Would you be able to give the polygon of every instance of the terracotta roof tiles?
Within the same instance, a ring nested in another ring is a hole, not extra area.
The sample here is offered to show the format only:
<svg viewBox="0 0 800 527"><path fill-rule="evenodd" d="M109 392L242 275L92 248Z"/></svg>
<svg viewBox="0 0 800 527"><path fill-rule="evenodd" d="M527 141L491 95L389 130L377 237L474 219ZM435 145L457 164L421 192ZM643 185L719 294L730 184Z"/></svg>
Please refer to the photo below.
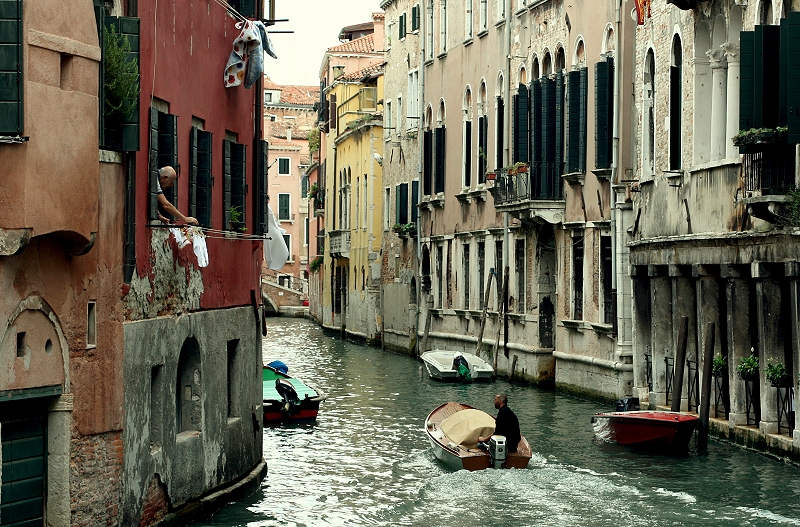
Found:
<svg viewBox="0 0 800 527"><path fill-rule="evenodd" d="M375 48L373 34L370 34L339 45L328 48L327 52L343 52L366 53L375 52Z"/></svg>

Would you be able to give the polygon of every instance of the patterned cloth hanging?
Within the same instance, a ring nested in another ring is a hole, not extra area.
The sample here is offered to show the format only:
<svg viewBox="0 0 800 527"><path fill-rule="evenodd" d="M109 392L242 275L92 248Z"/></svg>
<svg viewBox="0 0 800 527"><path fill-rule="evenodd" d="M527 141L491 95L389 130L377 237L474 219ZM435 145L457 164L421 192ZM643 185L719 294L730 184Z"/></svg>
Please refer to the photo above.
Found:
<svg viewBox="0 0 800 527"><path fill-rule="evenodd" d="M236 23L235 28L242 30L233 43L233 49L227 62L224 74L225 88L234 87L243 84L247 90L252 87L264 72L264 51L274 58L278 58L264 25L259 21L247 21Z"/></svg>

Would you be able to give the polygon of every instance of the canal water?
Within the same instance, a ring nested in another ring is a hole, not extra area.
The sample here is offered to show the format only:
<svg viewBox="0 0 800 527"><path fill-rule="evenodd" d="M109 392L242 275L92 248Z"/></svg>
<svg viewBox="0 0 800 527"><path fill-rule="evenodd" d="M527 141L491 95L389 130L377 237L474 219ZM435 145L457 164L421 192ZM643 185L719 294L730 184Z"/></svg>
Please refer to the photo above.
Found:
<svg viewBox="0 0 800 527"><path fill-rule="evenodd" d="M321 387L328 395L316 424L264 429L264 455L270 469L259 491L246 500L228 505L200 526L382 526L509 527L538 525L571 526L800 525L800 469L711 439L707 453L692 452L679 458L644 454L596 441L591 431L590 416L606 407L531 387L511 385L501 379L491 384L453 385L431 381L415 359L325 336L319 327L305 319L271 319L263 348L265 363L278 358L290 366L289 373ZM493 395L505 391L535 454L526 470L449 471L437 462L422 430L425 417L436 405L453 399L494 413Z"/></svg>

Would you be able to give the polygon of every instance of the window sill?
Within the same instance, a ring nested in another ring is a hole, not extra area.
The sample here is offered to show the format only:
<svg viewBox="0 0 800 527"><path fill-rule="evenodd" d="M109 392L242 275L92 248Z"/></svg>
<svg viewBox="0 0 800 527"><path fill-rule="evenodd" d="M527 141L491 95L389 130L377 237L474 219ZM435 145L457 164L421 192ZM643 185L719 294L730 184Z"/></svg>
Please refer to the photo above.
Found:
<svg viewBox="0 0 800 527"><path fill-rule="evenodd" d="M465 47L468 46L473 43L473 37L470 37L463 41L463 44Z"/></svg>
<svg viewBox="0 0 800 527"><path fill-rule="evenodd" d="M476 36L479 38L482 38L488 35L488 29L482 29L484 30L479 31Z"/></svg>
<svg viewBox="0 0 800 527"><path fill-rule="evenodd" d="M593 330L597 333L603 335L610 335L613 331L613 325L609 324L594 323L590 323Z"/></svg>
<svg viewBox="0 0 800 527"><path fill-rule="evenodd" d="M565 181L572 185L579 184L583 185L585 181L585 172L574 172L562 175Z"/></svg>
<svg viewBox="0 0 800 527"><path fill-rule="evenodd" d="M433 64L434 60L435 59L432 58L425 60L424 64L425 66L429 66Z"/></svg>
<svg viewBox="0 0 800 527"><path fill-rule="evenodd" d="M563 319L559 322L567 329L577 331L581 331L585 329L585 325L583 320L571 320Z"/></svg>
<svg viewBox="0 0 800 527"><path fill-rule="evenodd" d="M461 193L455 195L456 199L461 203L464 204L468 204L472 202L472 201L471 197L469 193L469 189L462 189Z"/></svg>
<svg viewBox="0 0 800 527"><path fill-rule="evenodd" d="M438 59L443 59L447 57L447 51L444 51L440 53L435 57Z"/></svg>
<svg viewBox="0 0 800 527"><path fill-rule="evenodd" d="M520 17L528 12L528 6L526 5L521 6L518 10L514 12L514 15L519 18Z"/></svg>
<svg viewBox="0 0 800 527"><path fill-rule="evenodd" d="M506 23L506 19L504 18L500 20L495 22L494 24L495 28L499 28L505 24Z"/></svg>

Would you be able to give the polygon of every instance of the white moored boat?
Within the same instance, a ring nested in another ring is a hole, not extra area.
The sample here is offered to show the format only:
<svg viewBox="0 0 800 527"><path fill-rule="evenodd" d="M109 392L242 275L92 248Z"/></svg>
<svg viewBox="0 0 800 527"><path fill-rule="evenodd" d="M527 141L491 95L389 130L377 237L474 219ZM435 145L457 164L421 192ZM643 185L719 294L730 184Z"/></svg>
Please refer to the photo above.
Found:
<svg viewBox="0 0 800 527"><path fill-rule="evenodd" d="M434 350L423 353L421 356L429 375L433 379L444 381L464 382L475 381L493 381L495 374L494 370L490 364L473 354L455 351Z"/></svg>

